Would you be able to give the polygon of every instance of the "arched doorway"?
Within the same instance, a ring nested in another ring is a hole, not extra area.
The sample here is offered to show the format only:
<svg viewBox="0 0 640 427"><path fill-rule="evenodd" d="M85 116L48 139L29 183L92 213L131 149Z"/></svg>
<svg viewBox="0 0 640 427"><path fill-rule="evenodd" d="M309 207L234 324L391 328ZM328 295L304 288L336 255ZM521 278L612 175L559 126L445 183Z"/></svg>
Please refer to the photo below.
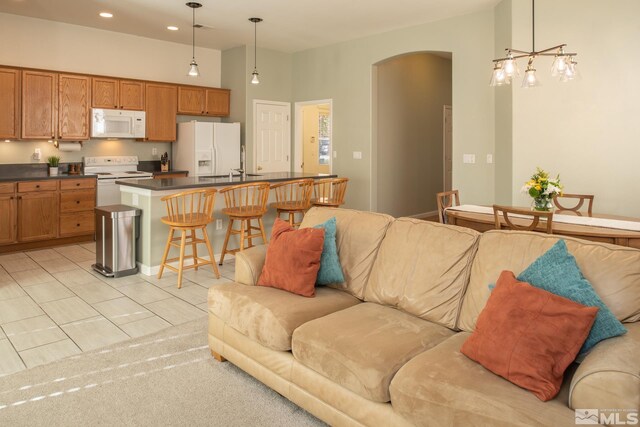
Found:
<svg viewBox="0 0 640 427"><path fill-rule="evenodd" d="M396 216L428 217L436 211L435 195L452 182L446 175L451 173L451 168L445 166L445 153L449 153L447 161L451 161L451 148L452 60L451 54L443 52L415 52L386 59L373 65L373 103L372 132L373 136L372 163L372 206L374 210ZM448 138L449 148L445 146Z"/></svg>

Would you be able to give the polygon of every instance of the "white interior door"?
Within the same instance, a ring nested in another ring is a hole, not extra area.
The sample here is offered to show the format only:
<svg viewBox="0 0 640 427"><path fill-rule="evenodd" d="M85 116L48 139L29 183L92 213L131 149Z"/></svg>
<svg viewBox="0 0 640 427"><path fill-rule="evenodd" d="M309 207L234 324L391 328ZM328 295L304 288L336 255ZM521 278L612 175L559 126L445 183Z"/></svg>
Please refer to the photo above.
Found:
<svg viewBox="0 0 640 427"><path fill-rule="evenodd" d="M290 136L290 103L273 103L266 101L256 101L254 112L254 127L256 146L256 170L258 173L275 172L287 172L291 170L290 151L291 153Z"/></svg>
<svg viewBox="0 0 640 427"><path fill-rule="evenodd" d="M443 181L444 187L443 191L448 191L452 190L452 160L453 156L452 149L452 107L449 105L444 105L444 112L443 125L444 163L443 168L444 172Z"/></svg>

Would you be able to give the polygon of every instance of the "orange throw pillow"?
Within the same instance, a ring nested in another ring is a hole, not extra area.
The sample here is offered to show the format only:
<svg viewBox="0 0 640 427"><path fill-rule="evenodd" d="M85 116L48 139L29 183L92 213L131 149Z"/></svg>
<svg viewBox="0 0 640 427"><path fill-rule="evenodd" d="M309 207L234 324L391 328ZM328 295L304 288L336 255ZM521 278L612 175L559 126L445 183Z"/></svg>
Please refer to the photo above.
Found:
<svg viewBox="0 0 640 427"><path fill-rule="evenodd" d="M598 312L598 308L585 306L517 280L511 271L503 271L484 309L479 315L475 330L462 346L461 352L494 373L521 387L531 391L542 401L548 401L557 395L562 384L564 371L572 363L588 335Z"/></svg>
<svg viewBox="0 0 640 427"><path fill-rule="evenodd" d="M268 247L264 266L258 281L257 285L277 288L307 297L314 297L316 279L319 270L324 241L324 229L307 228L295 230L287 222L277 218L274 225Z"/></svg>

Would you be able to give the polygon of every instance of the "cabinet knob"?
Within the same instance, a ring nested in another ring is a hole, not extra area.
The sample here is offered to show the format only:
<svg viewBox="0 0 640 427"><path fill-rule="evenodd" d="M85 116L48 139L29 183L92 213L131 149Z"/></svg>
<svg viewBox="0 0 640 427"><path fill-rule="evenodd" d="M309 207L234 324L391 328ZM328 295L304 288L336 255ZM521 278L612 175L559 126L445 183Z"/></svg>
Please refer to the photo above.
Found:
<svg viewBox="0 0 640 427"><path fill-rule="evenodd" d="M36 188L40 188L40 185L36 185Z"/></svg>
<svg viewBox="0 0 640 427"><path fill-rule="evenodd" d="M80 227L80 224L78 222L77 227Z"/></svg>
<svg viewBox="0 0 640 427"><path fill-rule="evenodd" d="M80 201L78 200L75 202L78 204L80 204Z"/></svg>
<svg viewBox="0 0 640 427"><path fill-rule="evenodd" d="M76 183L76 186L80 186L80 183Z"/></svg>

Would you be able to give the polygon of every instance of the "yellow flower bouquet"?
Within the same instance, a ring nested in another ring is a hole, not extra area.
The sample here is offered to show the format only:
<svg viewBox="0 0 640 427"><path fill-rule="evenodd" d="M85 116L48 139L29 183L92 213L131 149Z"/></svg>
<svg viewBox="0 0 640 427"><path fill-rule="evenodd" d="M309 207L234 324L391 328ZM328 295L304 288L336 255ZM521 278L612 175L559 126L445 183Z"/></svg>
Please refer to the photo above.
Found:
<svg viewBox="0 0 640 427"><path fill-rule="evenodd" d="M537 167L536 173L532 175L531 179L522 186L522 192L529 194L533 198L532 209L540 211L550 211L553 207L552 199L555 195L562 195L563 186L560 182L560 178L558 174L555 178L550 178L548 173L541 168Z"/></svg>

